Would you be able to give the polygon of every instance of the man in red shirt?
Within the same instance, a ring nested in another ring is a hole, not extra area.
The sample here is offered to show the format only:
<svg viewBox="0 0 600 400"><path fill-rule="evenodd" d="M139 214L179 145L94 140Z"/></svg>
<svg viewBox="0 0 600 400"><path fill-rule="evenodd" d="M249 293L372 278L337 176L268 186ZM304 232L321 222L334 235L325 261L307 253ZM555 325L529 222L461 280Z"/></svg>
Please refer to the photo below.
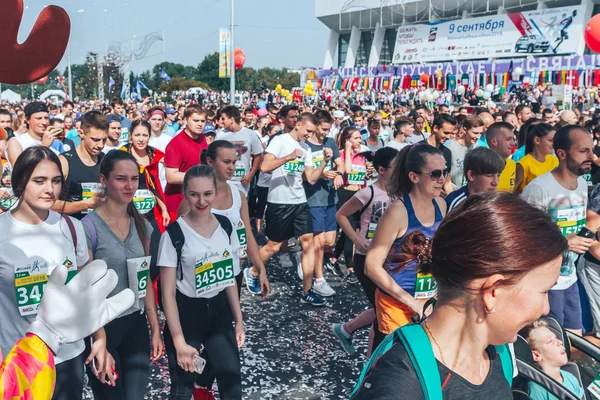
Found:
<svg viewBox="0 0 600 400"><path fill-rule="evenodd" d="M208 147L205 137L202 133L206 120L206 111L202 109L199 105L191 105L185 109L184 118L186 124L186 128L173 138L166 148L164 161L166 174L167 184L165 190L166 204L172 221L176 221L178 208L183 198L182 187L185 174L191 167L200 163L200 155L203 149Z"/></svg>

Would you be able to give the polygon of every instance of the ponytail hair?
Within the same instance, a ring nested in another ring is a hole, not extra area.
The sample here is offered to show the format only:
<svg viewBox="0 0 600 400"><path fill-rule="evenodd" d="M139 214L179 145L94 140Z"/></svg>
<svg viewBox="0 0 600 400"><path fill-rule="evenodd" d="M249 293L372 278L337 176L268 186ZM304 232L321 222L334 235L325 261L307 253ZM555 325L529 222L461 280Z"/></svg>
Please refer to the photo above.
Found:
<svg viewBox="0 0 600 400"><path fill-rule="evenodd" d="M219 149L224 148L231 149L235 150L235 146L230 142L226 140L216 140L209 145L207 149L202 150L200 157L201 164L208 165L207 159L211 159L213 162L217 159Z"/></svg>
<svg viewBox="0 0 600 400"><path fill-rule="evenodd" d="M144 251L144 256L149 256L150 254L148 233L146 229L146 225L145 218L138 212L132 200L127 206L127 212L130 217L133 217L137 232L142 244Z"/></svg>
<svg viewBox="0 0 600 400"><path fill-rule="evenodd" d="M391 271L396 271L406 268L410 263L417 262L417 272L430 273L430 266L432 262L432 239L425 236L423 232L419 231L414 231L406 235L402 240L401 253L396 256L392 256L388 259L393 263L393 267L387 268Z"/></svg>
<svg viewBox="0 0 600 400"><path fill-rule="evenodd" d="M409 172L421 172L427 164L429 156L439 155L443 157L443 153L437 148L428 144L416 144L403 148L395 160L388 190L390 198L400 198L412 191L414 185L409 176Z"/></svg>

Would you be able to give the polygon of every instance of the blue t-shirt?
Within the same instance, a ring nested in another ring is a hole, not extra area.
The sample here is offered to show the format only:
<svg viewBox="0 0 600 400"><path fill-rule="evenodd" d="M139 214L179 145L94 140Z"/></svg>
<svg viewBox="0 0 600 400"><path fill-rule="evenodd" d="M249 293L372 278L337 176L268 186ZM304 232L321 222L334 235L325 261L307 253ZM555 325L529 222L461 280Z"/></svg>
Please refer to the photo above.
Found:
<svg viewBox="0 0 600 400"><path fill-rule="evenodd" d="M583 398L584 394L584 389L580 386L579 382L575 376L570 373L566 371L561 370L561 375L563 379L562 386L563 386L573 393L579 398ZM529 384L529 395L532 400L558 400L558 398L536 383L531 381Z"/></svg>
<svg viewBox="0 0 600 400"><path fill-rule="evenodd" d="M481 136L478 140L477 143L478 147L489 148L486 137L485 136ZM449 141L445 142L448 143Z"/></svg>
<svg viewBox="0 0 600 400"><path fill-rule="evenodd" d="M466 199L469 195L468 189L468 185L466 185L461 188L450 193L444 199L447 204L447 212L451 211Z"/></svg>
<svg viewBox="0 0 600 400"><path fill-rule="evenodd" d="M313 186L306 181L303 181L303 185L305 190L309 207L326 207L333 206L337 204L336 192L333 187L333 181L326 179L319 179ZM307 140L305 143L311 150L315 170L322 161L323 155L323 148L326 147L332 149L333 155L325 169L325 171L336 169L334 162L337 159L341 157L337 146L335 142L332 138L326 137L322 145L316 145Z"/></svg>
<svg viewBox="0 0 600 400"><path fill-rule="evenodd" d="M516 150L514 154L512 156L513 161L517 162L525 156L525 146L521 146L520 148Z"/></svg>

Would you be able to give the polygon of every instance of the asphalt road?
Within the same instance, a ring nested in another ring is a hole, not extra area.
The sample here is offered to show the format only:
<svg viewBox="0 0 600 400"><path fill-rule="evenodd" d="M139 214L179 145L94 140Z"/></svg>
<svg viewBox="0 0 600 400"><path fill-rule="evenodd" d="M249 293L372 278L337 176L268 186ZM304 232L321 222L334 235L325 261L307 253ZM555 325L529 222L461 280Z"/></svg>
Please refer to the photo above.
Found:
<svg viewBox="0 0 600 400"><path fill-rule="evenodd" d="M368 307L368 302L359 285L351 286L339 277L326 274L326 278L337 294L329 300L328 304L320 309L299 302L302 286L295 269L281 267L276 256L267 266L272 292L267 299L251 296L244 286L241 299L246 331L246 343L241 350L243 399L347 399L365 362L368 330L364 328L355 334L354 342L357 352L352 356L347 355L331 332L331 324L335 322L346 322ZM152 364L147 399L167 399L169 390L169 375L165 356ZM93 398L90 391L86 390L84 398Z"/></svg>

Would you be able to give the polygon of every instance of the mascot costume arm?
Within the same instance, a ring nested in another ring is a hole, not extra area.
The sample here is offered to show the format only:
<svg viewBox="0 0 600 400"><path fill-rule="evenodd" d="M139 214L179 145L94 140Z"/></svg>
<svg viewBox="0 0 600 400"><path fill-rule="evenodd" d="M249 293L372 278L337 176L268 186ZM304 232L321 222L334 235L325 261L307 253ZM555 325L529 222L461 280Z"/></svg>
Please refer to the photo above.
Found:
<svg viewBox="0 0 600 400"><path fill-rule="evenodd" d="M115 272L107 269L106 263L100 259L89 264L78 273L69 283L65 285L68 271L66 267L61 265L53 271L45 288L43 297L36 320L28 328L26 337L19 340L3 362L0 371L0 400L9 399L29 399L42 400L51 399L55 383L55 371L54 358L63 344L76 342L88 336L119 316L133 305L136 296L130 289L126 289L107 300L107 297L117 285L118 278Z"/></svg>

